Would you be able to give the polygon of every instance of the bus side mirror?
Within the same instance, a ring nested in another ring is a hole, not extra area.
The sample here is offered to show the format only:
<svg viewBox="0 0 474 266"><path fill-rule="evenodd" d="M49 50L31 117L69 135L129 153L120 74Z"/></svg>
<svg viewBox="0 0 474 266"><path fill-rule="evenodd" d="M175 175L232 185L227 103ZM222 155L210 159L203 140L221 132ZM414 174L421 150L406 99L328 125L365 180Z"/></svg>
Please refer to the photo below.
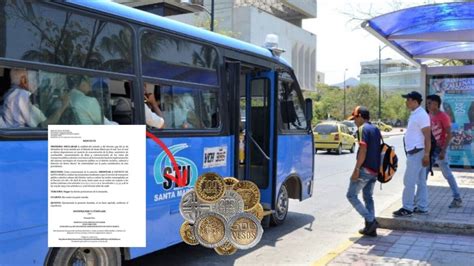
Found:
<svg viewBox="0 0 474 266"><path fill-rule="evenodd" d="M305 116L307 120L308 127L311 128L311 122L313 118L313 103L312 99L308 98L306 99L305 100Z"/></svg>

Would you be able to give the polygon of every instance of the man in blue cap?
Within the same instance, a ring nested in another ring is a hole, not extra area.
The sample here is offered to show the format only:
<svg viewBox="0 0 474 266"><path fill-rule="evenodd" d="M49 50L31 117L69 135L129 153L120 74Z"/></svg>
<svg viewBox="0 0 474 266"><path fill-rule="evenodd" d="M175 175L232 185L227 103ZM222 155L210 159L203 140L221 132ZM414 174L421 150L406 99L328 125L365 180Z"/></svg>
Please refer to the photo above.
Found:
<svg viewBox="0 0 474 266"><path fill-rule="evenodd" d="M422 101L422 96L419 92L413 91L407 94L401 96L406 99L406 106L411 112L408 122L408 124L404 139L405 148L407 156L407 164L404 179L404 187L402 199L403 207L392 214L397 217L402 216L412 216L413 212L418 213L428 213L428 192L426 180L426 173L430 160L431 139L430 118L426 111L420 106Z"/></svg>

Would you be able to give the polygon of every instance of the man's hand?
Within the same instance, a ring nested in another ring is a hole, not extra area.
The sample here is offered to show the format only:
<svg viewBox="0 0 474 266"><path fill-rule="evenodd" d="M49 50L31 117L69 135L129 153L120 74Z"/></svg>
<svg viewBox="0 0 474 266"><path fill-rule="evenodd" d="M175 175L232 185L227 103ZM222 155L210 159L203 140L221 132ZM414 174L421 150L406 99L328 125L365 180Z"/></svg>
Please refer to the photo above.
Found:
<svg viewBox="0 0 474 266"><path fill-rule="evenodd" d="M440 154L439 155L439 160L444 160L446 155L446 150L442 150Z"/></svg>
<svg viewBox="0 0 474 266"><path fill-rule="evenodd" d="M70 98L69 93L66 93L64 94L60 97L62 104L63 107L65 108L69 106L70 102Z"/></svg>
<svg viewBox="0 0 474 266"><path fill-rule="evenodd" d="M145 94L145 98L147 102L147 103L151 108L158 105L157 104L157 103L153 93L149 93L151 94Z"/></svg>
<svg viewBox="0 0 474 266"><path fill-rule="evenodd" d="M359 171L361 171L357 168L355 168L352 174L351 179L353 181L358 181L359 179L359 173L360 175Z"/></svg>
<svg viewBox="0 0 474 266"><path fill-rule="evenodd" d="M425 167L429 166L430 162L430 157L429 153L427 154L425 153L423 158L422 161L422 166Z"/></svg>

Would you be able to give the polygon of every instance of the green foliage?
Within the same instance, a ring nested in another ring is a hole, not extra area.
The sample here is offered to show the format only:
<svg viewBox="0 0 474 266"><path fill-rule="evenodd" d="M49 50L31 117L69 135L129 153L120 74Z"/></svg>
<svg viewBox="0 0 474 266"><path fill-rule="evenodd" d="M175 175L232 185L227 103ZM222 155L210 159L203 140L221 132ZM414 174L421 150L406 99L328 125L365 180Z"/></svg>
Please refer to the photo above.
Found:
<svg viewBox="0 0 474 266"><path fill-rule="evenodd" d="M322 120L332 119L339 120L343 120L347 118L355 107L359 105L366 106L371 113L372 120L378 120L378 90L375 86L368 84L359 84L358 86L346 89L346 114L343 114L344 104L344 89L329 86L325 84L317 84L315 92L304 91L304 97L313 99L313 126ZM383 92L381 106L382 120L386 119L395 120L399 119L403 121L407 120L409 113L405 105L405 101L401 96L402 92L393 92L391 93Z"/></svg>

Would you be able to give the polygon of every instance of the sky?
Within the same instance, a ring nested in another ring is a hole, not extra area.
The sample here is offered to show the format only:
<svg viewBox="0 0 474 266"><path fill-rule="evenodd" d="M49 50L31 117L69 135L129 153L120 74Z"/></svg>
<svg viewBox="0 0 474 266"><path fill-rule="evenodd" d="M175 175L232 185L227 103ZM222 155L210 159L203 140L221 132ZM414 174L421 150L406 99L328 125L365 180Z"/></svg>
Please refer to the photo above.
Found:
<svg viewBox="0 0 474 266"><path fill-rule="evenodd" d="M393 11L393 6L400 2L404 6L410 6L421 5L427 2L449 2L447 1L405 0L406 1L388 0L317 0L317 19L311 19L303 20L303 28L317 35L317 44L316 48L317 52L317 71L325 73L325 83L330 85L343 82L345 69L347 69L345 74L346 78L353 77L359 79L360 69L360 62L374 60L378 59L378 49L379 45L384 46L384 44L360 27L360 23L348 23L350 18L349 16L343 14L343 12L354 13L353 10L360 10L367 11L371 8L373 14L381 14ZM382 52L382 59L388 58L399 59L404 58L387 46ZM357 25L358 29L352 29Z"/></svg>

